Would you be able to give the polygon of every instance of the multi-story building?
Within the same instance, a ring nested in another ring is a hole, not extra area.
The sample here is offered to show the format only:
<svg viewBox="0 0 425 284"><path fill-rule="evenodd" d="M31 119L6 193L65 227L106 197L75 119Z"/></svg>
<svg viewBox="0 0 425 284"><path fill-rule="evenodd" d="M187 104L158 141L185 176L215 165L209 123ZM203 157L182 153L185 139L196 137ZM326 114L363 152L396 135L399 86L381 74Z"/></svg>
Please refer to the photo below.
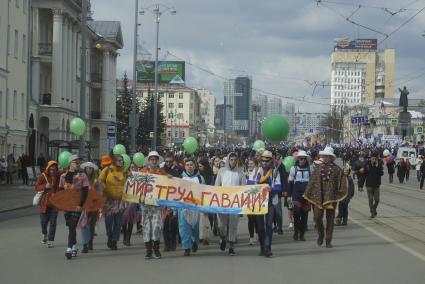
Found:
<svg viewBox="0 0 425 284"><path fill-rule="evenodd" d="M211 134L209 135L214 135L215 125L215 98L214 94L210 91L202 88L203 89L196 89L197 92L199 96L201 102L200 109L200 113L205 130L201 131L203 132L207 132L208 133L203 133L200 135L206 134L204 135Z"/></svg>
<svg viewBox="0 0 425 284"><path fill-rule="evenodd" d="M281 115L283 111L282 106L282 100L281 98L271 97L268 99L267 110L267 115L271 115L276 114Z"/></svg>
<svg viewBox="0 0 425 284"><path fill-rule="evenodd" d="M232 79L226 82L224 86L224 92L226 103L232 106L233 118L233 131L239 136L246 137L250 137L251 131L252 115L251 111L252 101L252 79L248 77L237 77L236 79Z"/></svg>
<svg viewBox="0 0 425 284"><path fill-rule="evenodd" d="M260 120L266 118L268 115L268 97L265 95L257 95L254 99L255 102L259 107L258 119Z"/></svg>
<svg viewBox="0 0 425 284"><path fill-rule="evenodd" d="M394 73L395 53L395 49L386 49L380 52L377 51L377 39L357 39L352 41L346 40L338 40L331 55L331 105L340 108L353 106L365 103L370 104L380 99L393 97L393 87Z"/></svg>
<svg viewBox="0 0 425 284"><path fill-rule="evenodd" d="M80 116L80 56L82 48L81 43L81 0L59 0L54 2L46 0L33 0L32 15L31 70L31 95L29 107L28 119L30 132L29 154L34 157L39 152L51 157L55 157L61 149L65 148L76 151L78 147L78 138L70 132L69 124L73 117ZM123 41L120 23L115 21L88 21L86 52L87 56L86 73L85 106L86 130L85 139L92 158L97 158L101 155L108 153L113 143L108 143L108 130L114 127L116 119L115 107L116 95L116 70L117 50L123 48Z"/></svg>
<svg viewBox="0 0 425 284"><path fill-rule="evenodd" d="M162 84L158 86L159 101L163 104L162 113L164 116L166 122L165 137L165 145L170 146L173 144L181 144L185 138L190 137L201 138L202 126L202 120L200 108L201 102L200 97L196 90L183 86L185 85ZM148 93L153 94L154 90L151 84L137 84L137 96L140 102L148 97ZM129 85L131 85L131 81L129 81Z"/></svg>
<svg viewBox="0 0 425 284"><path fill-rule="evenodd" d="M28 1L19 0L13 1L5 0L7 1L0 1L0 156L6 156L12 153L15 159L22 154L26 152L27 144L27 138L28 106L27 102L28 98L28 78L27 69L29 60L28 55L28 41L29 37L28 26L28 20L30 11Z"/></svg>
<svg viewBox="0 0 425 284"><path fill-rule="evenodd" d="M296 134L311 134L315 133L321 129L321 124L324 118L325 119L327 115L324 113L295 113L295 122L296 122L294 126L295 128Z"/></svg>
<svg viewBox="0 0 425 284"><path fill-rule="evenodd" d="M296 133L295 122L295 104L293 103L286 103L283 108L283 116L287 119L290 129L289 136L294 137Z"/></svg>

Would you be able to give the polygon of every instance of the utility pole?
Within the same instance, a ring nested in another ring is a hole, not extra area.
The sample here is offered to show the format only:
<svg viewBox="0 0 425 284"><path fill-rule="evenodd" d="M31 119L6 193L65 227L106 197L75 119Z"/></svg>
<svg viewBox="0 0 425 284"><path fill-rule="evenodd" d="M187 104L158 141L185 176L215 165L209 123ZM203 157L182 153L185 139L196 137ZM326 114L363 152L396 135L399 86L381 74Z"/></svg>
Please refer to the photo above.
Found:
<svg viewBox="0 0 425 284"><path fill-rule="evenodd" d="M152 141L152 150L156 150L157 142L157 119L158 105L157 107L158 101L158 56L159 34L159 26L161 13L159 9L159 5L158 4L154 10L156 19L156 39L155 60L155 70L154 87L155 91L154 96L154 112L153 125L153 129L154 135Z"/></svg>
<svg viewBox="0 0 425 284"><path fill-rule="evenodd" d="M85 122L86 114L86 47L87 25L87 0L82 0L81 28L81 54L80 63L81 67L80 78L80 118ZM85 132L80 138L80 154L83 159L86 155L85 150Z"/></svg>
<svg viewBox="0 0 425 284"><path fill-rule="evenodd" d="M137 72L136 68L137 60L137 51L138 33L137 35L138 27L138 0L135 0L135 12L134 35L134 39L133 62L133 73L132 96L132 101L130 118L131 126L131 130L130 134L131 138L131 146L130 153L135 153L136 151L136 95L137 89L136 91L137 83Z"/></svg>

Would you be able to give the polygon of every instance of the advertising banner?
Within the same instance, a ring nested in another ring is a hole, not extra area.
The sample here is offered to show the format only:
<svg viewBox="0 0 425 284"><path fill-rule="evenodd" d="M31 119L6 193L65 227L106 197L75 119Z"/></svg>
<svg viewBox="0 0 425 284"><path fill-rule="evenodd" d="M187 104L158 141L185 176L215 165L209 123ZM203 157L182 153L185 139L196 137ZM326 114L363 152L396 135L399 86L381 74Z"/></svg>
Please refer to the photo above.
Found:
<svg viewBox="0 0 425 284"><path fill-rule="evenodd" d="M358 39L352 40L346 39L336 40L335 50L376 50L377 48L377 39Z"/></svg>
<svg viewBox="0 0 425 284"><path fill-rule="evenodd" d="M268 201L269 195L267 190L267 185L225 186L211 186L195 183L177 178L170 178L166 176L145 173L133 172L131 176L126 180L122 200L130 202L158 206L164 206L172 208L185 208L207 213L236 214L245 214L262 215L268 213Z"/></svg>
<svg viewBox="0 0 425 284"><path fill-rule="evenodd" d="M185 61L158 61L158 83L185 82ZM137 81L141 83L154 83L155 77L155 61L138 61L136 65L137 73Z"/></svg>

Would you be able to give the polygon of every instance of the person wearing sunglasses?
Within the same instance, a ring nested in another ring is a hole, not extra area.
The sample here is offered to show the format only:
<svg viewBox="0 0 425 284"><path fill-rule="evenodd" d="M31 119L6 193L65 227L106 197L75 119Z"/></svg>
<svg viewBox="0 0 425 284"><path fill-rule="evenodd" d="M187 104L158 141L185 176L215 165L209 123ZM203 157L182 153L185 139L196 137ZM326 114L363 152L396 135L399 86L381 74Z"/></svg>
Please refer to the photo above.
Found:
<svg viewBox="0 0 425 284"><path fill-rule="evenodd" d="M308 213L310 209L310 204L303 197L306 188L313 170L308 161L308 156L306 152L301 150L298 153L296 158L297 160L294 166L290 170L289 178L288 179L289 183L288 192L288 203L293 203L294 217L294 230L293 239L296 241L305 241L305 232L307 227Z"/></svg>
<svg viewBox="0 0 425 284"><path fill-rule="evenodd" d="M162 256L160 252L160 239L161 237L163 224L162 219L162 212L164 208L159 206L155 206L149 205L143 203L141 206L142 217L143 237L146 249L145 259L152 259L153 257L159 260ZM148 174L166 175L165 169L159 167L159 162L160 156L157 151L151 151L148 156L148 165L140 170L140 172Z"/></svg>
<svg viewBox="0 0 425 284"><path fill-rule="evenodd" d="M125 182L126 182L127 174L124 168L124 161L122 155L114 155L112 158L112 164L103 169L99 177L99 181L102 183L104 196L106 197L105 204L102 212L105 218L105 225L108 238L107 247L112 250L117 250L117 243L120 237L121 228L123 223L123 219L124 203L121 201Z"/></svg>
<svg viewBox="0 0 425 284"><path fill-rule="evenodd" d="M256 225L260 244L260 256L270 257L273 255L271 251L273 228L273 221L275 212L277 211L275 207L280 206L279 197L282 192L282 187L280 179L280 174L273 162L273 153L267 150L261 154L261 162L258 174L257 173L256 184L268 184L270 189L268 207L268 213L265 215L257 215Z"/></svg>

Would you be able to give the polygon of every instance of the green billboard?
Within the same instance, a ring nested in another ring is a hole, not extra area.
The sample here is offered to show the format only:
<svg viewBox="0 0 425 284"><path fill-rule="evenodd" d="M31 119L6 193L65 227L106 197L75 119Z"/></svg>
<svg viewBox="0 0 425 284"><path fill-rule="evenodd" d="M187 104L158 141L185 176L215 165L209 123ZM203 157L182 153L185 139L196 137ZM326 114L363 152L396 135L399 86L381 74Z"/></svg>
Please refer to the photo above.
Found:
<svg viewBox="0 0 425 284"><path fill-rule="evenodd" d="M158 61L158 83L184 83L185 79L185 61ZM155 61L138 61L136 65L137 73L137 81L141 83L154 83L155 73Z"/></svg>

